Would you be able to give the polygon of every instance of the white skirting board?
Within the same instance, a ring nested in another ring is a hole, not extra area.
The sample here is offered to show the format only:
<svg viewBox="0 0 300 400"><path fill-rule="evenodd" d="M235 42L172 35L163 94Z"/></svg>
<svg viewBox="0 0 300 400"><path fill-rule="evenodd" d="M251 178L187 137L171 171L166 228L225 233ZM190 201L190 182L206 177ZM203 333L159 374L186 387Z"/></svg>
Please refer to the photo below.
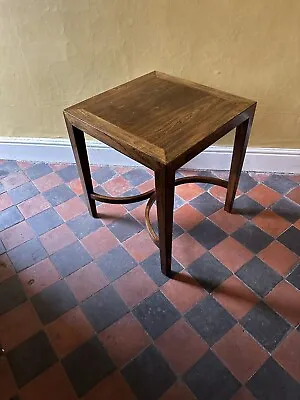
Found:
<svg viewBox="0 0 300 400"><path fill-rule="evenodd" d="M74 159L69 140L67 139L46 139L26 138L0 137L0 159L32 161L35 162L70 163L74 163ZM246 171L265 172L294 173L300 173L300 149L259 148L249 147L247 153L243 169ZM228 170L230 166L232 147L226 146L211 146L184 166L187 168L203 170ZM133 166L139 164L104 144L96 141L87 141L88 145L89 159L92 164Z"/></svg>

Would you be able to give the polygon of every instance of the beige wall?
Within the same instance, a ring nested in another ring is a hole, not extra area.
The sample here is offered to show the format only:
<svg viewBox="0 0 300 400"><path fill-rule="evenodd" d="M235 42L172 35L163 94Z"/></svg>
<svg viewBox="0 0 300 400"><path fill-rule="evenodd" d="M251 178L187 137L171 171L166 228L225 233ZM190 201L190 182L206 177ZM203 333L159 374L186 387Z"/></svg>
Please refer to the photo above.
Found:
<svg viewBox="0 0 300 400"><path fill-rule="evenodd" d="M0 0L0 136L63 137L65 133L61 110L66 106L141 74L156 69L258 100L259 104L251 142L252 146L300 148L300 2L296 0L121 0Z"/></svg>

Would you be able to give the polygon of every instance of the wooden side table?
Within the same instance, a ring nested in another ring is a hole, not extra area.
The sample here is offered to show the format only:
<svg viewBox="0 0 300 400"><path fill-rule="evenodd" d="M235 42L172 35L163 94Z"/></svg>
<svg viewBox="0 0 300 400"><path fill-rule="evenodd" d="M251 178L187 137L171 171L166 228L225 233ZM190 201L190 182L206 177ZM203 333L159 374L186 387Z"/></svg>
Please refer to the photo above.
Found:
<svg viewBox="0 0 300 400"><path fill-rule="evenodd" d="M96 201L119 204L140 201L149 198L145 214L147 227L151 237L160 249L161 267L163 274L170 275L171 270L172 238L174 192L175 186L189 182L207 182L227 188L225 210L231 212L241 172L256 106L256 102L188 81L154 71L68 108L64 110L65 120L90 214L97 219ZM155 172L155 189L139 195L119 198L100 195L94 192L89 165L84 133L92 136L151 169ZM236 132L230 173L228 182L222 179L202 177L188 177L175 180L176 170L222 137L235 127ZM149 210L156 199L157 206L158 226L159 236L154 231L149 220Z"/></svg>

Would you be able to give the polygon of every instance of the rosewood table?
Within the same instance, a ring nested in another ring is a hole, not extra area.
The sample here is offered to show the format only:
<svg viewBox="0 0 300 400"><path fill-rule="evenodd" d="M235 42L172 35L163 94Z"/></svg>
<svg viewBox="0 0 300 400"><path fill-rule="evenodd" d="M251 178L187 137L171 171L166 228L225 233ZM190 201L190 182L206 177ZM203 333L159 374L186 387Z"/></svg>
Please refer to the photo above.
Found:
<svg viewBox="0 0 300 400"><path fill-rule="evenodd" d="M227 188L227 194L224 208L227 212L231 212L242 168L256 106L256 102L192 82L154 71L74 105L64 110L64 115L68 131L89 211L92 216L97 218L96 201L111 203L130 203L148 199L145 214L146 225L152 239L160 249L161 267L163 273L167 275L171 274L172 238L174 194L175 186L190 182L207 182ZM104 143L153 170L155 174L155 188L140 195L118 198L101 195L94 192L88 158L84 134L87 134ZM229 180L197 176L175 179L176 170L222 137L236 127L235 139ZM155 200L157 204L158 236L154 231L149 218L149 211Z"/></svg>

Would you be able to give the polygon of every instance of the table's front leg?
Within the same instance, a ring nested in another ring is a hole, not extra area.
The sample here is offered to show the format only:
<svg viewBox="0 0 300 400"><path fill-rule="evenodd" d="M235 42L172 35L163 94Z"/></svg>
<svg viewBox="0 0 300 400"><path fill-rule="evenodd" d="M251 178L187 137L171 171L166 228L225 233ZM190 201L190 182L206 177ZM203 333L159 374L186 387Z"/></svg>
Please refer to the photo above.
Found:
<svg viewBox="0 0 300 400"><path fill-rule="evenodd" d="M158 228L159 234L159 242L161 265L162 272L169 276L171 272L172 248L173 213L175 181L175 171L165 166L155 172L156 199L157 205Z"/></svg>
<svg viewBox="0 0 300 400"><path fill-rule="evenodd" d="M254 115L254 110L247 120L246 120L236 128L235 138L232 159L229 178L228 183L226 199L224 208L227 212L231 213L241 173L249 139L252 123Z"/></svg>
<svg viewBox="0 0 300 400"><path fill-rule="evenodd" d="M93 187L90 169L88 158L87 149L84 136L84 132L77 128L71 125L69 121L66 118L66 124L73 151L79 174L87 205L89 212L94 218L98 218L96 207L96 202L90 197L93 192Z"/></svg>

